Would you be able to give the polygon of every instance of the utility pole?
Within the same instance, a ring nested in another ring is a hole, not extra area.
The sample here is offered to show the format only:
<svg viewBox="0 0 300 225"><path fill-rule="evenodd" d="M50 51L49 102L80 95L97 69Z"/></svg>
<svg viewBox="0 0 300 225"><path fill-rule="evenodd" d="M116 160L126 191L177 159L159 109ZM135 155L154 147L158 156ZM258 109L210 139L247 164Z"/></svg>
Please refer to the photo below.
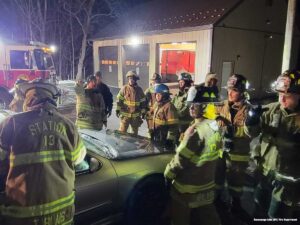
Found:
<svg viewBox="0 0 300 225"><path fill-rule="evenodd" d="M293 37L294 25L296 9L296 4L297 0L289 0L288 3L287 15L286 24L285 34L284 45L283 55L282 66L282 72L286 70L290 69L290 63L292 44Z"/></svg>

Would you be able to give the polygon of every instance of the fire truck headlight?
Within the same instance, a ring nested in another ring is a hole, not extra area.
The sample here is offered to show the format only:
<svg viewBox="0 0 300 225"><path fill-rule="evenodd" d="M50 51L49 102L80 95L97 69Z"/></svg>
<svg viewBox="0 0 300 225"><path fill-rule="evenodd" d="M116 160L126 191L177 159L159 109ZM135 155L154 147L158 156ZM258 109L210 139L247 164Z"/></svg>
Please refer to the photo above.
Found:
<svg viewBox="0 0 300 225"><path fill-rule="evenodd" d="M53 45L51 45L50 48L51 52L53 52L53 53L57 51L57 46Z"/></svg>

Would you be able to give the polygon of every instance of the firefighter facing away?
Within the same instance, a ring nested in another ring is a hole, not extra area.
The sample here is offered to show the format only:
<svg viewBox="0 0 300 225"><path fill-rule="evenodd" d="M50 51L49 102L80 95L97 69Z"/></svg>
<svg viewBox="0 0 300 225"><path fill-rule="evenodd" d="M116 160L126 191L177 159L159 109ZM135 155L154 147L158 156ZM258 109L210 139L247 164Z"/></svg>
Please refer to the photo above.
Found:
<svg viewBox="0 0 300 225"><path fill-rule="evenodd" d="M138 135L138 130L142 123L143 123L142 118L145 118L146 114L146 99L143 91L141 87L137 83L139 77L135 71L128 71L126 75L128 80L128 84L124 85L119 92L117 96L117 103L116 116L121 118L120 124L119 131L123 132L127 132L129 125L131 126L134 135Z"/></svg>
<svg viewBox="0 0 300 225"><path fill-rule="evenodd" d="M231 127L230 135L225 137L225 150L222 156L218 161L216 173L217 193L216 205L223 207L224 205L221 196L224 186L225 180L227 181L229 193L231 197L231 212L242 219L247 220L249 219L248 214L241 208L241 199L245 176L246 169L250 158L250 138L244 131L246 117L251 106L246 99L247 94L245 93L248 87L247 80L243 75L235 74L230 76L227 83L228 100L226 100L220 105L217 108L218 113L224 120L219 122L222 127Z"/></svg>
<svg viewBox="0 0 300 225"><path fill-rule="evenodd" d="M80 129L86 129L101 130L103 126L107 127L107 119L105 109L105 104L102 96L96 88L96 80L95 76L89 76L87 80L87 85L85 89L82 81L78 81L75 87L76 99L77 99L76 108L77 113L76 124Z"/></svg>
<svg viewBox="0 0 300 225"><path fill-rule="evenodd" d="M173 150L178 139L178 117L176 109L172 103L171 104L169 89L165 84L156 84L154 89L156 101L153 118L153 129L151 132L151 139L158 145L169 150Z"/></svg>
<svg viewBox="0 0 300 225"><path fill-rule="evenodd" d="M162 78L160 74L156 73L155 72L152 76L152 77L150 80L150 87L146 89L145 93L148 109L146 116L147 123L149 135L150 135L151 130L153 130L153 123L154 105L156 101L155 98L155 92L154 88L155 84L157 84L161 83Z"/></svg>
<svg viewBox="0 0 300 225"><path fill-rule="evenodd" d="M172 101L177 111L179 119L179 134L183 134L185 130L189 127L190 124L193 119L191 117L189 113L189 108L187 104L187 99L188 91L191 86L193 82L192 77L189 73L181 73L178 79L179 88L178 93L177 92L172 100Z"/></svg>
<svg viewBox="0 0 300 225"><path fill-rule="evenodd" d="M279 97L278 102L270 103L262 108L258 107L252 110L249 114L246 123L248 132L254 137L261 133L260 141L261 143L260 148L256 155L256 161L261 172L262 177L255 193L255 200L257 204L257 211L263 210L267 211L269 217L274 218L300 218L300 208L299 204L300 200L300 151L299 153L300 145L300 71L287 71L278 77L274 87L275 91L279 93Z"/></svg>
<svg viewBox="0 0 300 225"><path fill-rule="evenodd" d="M176 150L176 154L166 168L165 173L166 182L167 186L171 185L171 217L173 225L216 225L220 223L215 207L213 204L215 192L215 171L217 159L222 148L222 142L221 131L215 119L216 117L214 105L202 102L196 97L195 92L189 92L188 100L191 100L190 114L194 121L192 125L186 130L178 148Z"/></svg>
<svg viewBox="0 0 300 225"><path fill-rule="evenodd" d="M20 89L25 93L24 112L10 116L3 121L0 125L0 180L0 184L5 184L0 191L5 195L0 197L0 216L1 224L10 225L37 225L72 224L74 212L74 186L75 174L74 167L84 159L86 150L74 124L63 116L57 111L55 99L58 94L57 88L53 85L39 80L21 84Z"/></svg>

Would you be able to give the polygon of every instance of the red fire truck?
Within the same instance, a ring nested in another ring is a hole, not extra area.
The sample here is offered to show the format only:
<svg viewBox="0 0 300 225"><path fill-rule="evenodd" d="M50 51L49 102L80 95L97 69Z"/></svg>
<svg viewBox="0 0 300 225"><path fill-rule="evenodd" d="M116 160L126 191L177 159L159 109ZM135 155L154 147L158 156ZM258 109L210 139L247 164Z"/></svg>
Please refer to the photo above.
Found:
<svg viewBox="0 0 300 225"><path fill-rule="evenodd" d="M53 62L51 48L43 44L39 43L31 43L31 45L27 45L7 44L0 43L0 105L7 107L9 103L12 99L12 95L8 92L13 87L16 80L22 78L20 79L32 80L36 78L40 78L51 79L55 80L56 73Z"/></svg>

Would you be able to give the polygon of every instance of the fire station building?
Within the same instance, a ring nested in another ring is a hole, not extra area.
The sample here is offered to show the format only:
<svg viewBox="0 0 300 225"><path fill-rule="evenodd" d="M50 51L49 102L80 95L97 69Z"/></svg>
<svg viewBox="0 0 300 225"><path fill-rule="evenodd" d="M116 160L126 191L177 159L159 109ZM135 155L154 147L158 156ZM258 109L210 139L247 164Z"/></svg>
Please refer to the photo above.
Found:
<svg viewBox="0 0 300 225"><path fill-rule="evenodd" d="M162 75L164 83L175 84L180 73L184 71L191 73L196 83L203 82L207 73L212 72L217 73L219 79L218 86L225 86L228 76L233 73L239 73L244 75L249 79L251 86L255 91L252 96L263 96L270 87L271 82L281 73L282 59L287 8L287 1L282 0L169 0L153 0L137 6L129 10L112 23L94 35L93 42L94 71L102 70L104 82L111 86L120 87L127 81L125 75L128 70L136 70L140 77L139 83L143 89L149 86L149 78L155 71ZM299 41L299 29L295 26L293 49L291 62L292 68L297 64Z"/></svg>

